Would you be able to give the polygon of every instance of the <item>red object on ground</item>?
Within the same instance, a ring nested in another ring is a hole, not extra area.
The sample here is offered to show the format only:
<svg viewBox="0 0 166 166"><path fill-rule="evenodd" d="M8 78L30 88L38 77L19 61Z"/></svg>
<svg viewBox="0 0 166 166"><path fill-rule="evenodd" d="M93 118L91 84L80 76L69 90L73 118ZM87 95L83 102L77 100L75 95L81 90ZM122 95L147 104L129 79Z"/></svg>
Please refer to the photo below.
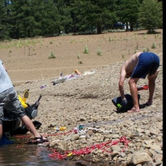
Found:
<svg viewBox="0 0 166 166"><path fill-rule="evenodd" d="M129 139L128 141L124 135L123 138L122 136L119 140L104 142L106 143L101 143L97 144L87 147L77 150L67 151L63 154L60 153L54 149L52 149L53 151L53 153L48 156L51 158L59 159L63 159L71 155L83 155L91 153L94 149L102 149L103 152L111 153L111 151L107 151L106 148L108 148L109 150L110 147L119 143L123 143L125 147L124 148L123 150L122 148L122 152L124 152L128 145L129 141Z"/></svg>
<svg viewBox="0 0 166 166"><path fill-rule="evenodd" d="M149 88L149 86L147 85L145 85L141 87L137 87L138 92L140 90L148 90Z"/></svg>

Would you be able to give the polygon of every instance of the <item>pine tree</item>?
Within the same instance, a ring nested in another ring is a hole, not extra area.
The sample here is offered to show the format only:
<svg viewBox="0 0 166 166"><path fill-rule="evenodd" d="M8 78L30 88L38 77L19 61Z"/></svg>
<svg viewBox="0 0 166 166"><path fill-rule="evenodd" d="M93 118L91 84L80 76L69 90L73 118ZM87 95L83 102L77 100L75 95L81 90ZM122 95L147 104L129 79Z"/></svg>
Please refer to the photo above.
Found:
<svg viewBox="0 0 166 166"><path fill-rule="evenodd" d="M9 39L10 39L10 9L8 5L9 5L7 1L3 0L0 0L0 40Z"/></svg>
<svg viewBox="0 0 166 166"><path fill-rule="evenodd" d="M156 28L161 27L163 23L162 5L162 3L157 1L158 0L143 0L143 1L140 7L139 17L138 21L139 20L140 25L148 30L148 33L154 33Z"/></svg>

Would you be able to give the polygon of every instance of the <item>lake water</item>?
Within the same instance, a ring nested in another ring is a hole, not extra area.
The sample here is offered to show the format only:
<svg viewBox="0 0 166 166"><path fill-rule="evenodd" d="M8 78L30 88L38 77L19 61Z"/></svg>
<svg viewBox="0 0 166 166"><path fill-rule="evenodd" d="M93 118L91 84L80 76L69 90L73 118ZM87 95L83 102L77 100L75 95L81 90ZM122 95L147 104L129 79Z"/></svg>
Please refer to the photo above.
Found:
<svg viewBox="0 0 166 166"><path fill-rule="evenodd" d="M47 147L38 147L35 145L29 145L25 144L23 145L12 144L8 145L4 145L0 147L0 166L28 166L32 165L39 166L67 166L72 165L70 166L75 166L75 164L74 163L70 163L70 161L57 161L52 159L48 156L51 152L49 151Z"/></svg>
<svg viewBox="0 0 166 166"><path fill-rule="evenodd" d="M2 140L1 139L0 150L0 166L46 166L96 166L99 164L95 163L81 160L77 161L72 161L69 156L69 158L66 158L62 160L59 160L54 158L48 157L54 152L49 147L41 145L42 146L39 146L35 144L27 144L29 137L26 137L26 135L23 135L19 136L19 135L16 137L11 137L9 140L14 142L10 144L2 144ZM105 166L109 166L108 162L102 165ZM89 158L91 156L90 154ZM113 164L110 165L113 166ZM117 163L116 166L118 165Z"/></svg>
<svg viewBox="0 0 166 166"><path fill-rule="evenodd" d="M22 141L14 139L14 143L0 146L0 166L42 166L74 166L81 165L77 163L85 163L81 161L72 161L68 159L64 160L56 160L49 157L49 154L52 154L52 152L48 147L38 146L34 144L25 144L25 139L21 139ZM86 166L91 166L91 164L86 164Z"/></svg>

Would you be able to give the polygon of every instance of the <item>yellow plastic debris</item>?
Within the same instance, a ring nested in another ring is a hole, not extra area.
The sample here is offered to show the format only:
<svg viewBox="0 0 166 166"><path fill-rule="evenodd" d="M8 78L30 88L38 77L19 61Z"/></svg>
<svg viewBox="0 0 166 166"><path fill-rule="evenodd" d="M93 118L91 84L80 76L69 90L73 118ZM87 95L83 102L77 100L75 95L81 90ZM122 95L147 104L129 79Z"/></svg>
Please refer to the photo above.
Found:
<svg viewBox="0 0 166 166"><path fill-rule="evenodd" d="M18 98L24 108L28 107L28 106L25 102L25 100L24 102L20 95L18 95Z"/></svg>
<svg viewBox="0 0 166 166"><path fill-rule="evenodd" d="M72 153L70 153L66 156L69 157L74 154Z"/></svg>

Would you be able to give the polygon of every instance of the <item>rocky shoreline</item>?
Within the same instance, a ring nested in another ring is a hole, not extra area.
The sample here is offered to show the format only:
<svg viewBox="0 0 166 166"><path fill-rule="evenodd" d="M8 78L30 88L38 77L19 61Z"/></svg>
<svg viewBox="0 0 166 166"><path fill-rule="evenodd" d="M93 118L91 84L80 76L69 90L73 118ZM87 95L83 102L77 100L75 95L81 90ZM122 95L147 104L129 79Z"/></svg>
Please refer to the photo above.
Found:
<svg viewBox="0 0 166 166"><path fill-rule="evenodd" d="M77 161L82 160L96 166L116 165L131 166L135 165L140 166L159 166L163 165L163 83L163 79L162 66L160 66L158 78L156 80L156 86L153 104L147 107L143 107L148 98L148 90L143 90L139 91L141 108L140 112L136 113L118 112L111 100L115 97L119 97L118 86L119 71L122 62L118 62L116 63L102 66L85 73L83 73L76 78L64 81L53 85L52 81L59 78L45 79L33 82L28 82L24 84L16 86L16 89L20 95L25 89L29 89L30 95L28 101L31 105L38 97L41 93L42 97L39 107L38 115L35 120L40 121L42 125L39 131L48 136L49 142L46 146L55 150L51 155L56 160L61 158L65 160ZM138 86L147 85L148 79L138 81ZM125 91L126 94L130 94L127 82L126 80ZM58 131L56 127L67 127L62 131ZM162 54L159 54L161 59L161 65L162 63ZM45 85L42 89L39 87Z"/></svg>

